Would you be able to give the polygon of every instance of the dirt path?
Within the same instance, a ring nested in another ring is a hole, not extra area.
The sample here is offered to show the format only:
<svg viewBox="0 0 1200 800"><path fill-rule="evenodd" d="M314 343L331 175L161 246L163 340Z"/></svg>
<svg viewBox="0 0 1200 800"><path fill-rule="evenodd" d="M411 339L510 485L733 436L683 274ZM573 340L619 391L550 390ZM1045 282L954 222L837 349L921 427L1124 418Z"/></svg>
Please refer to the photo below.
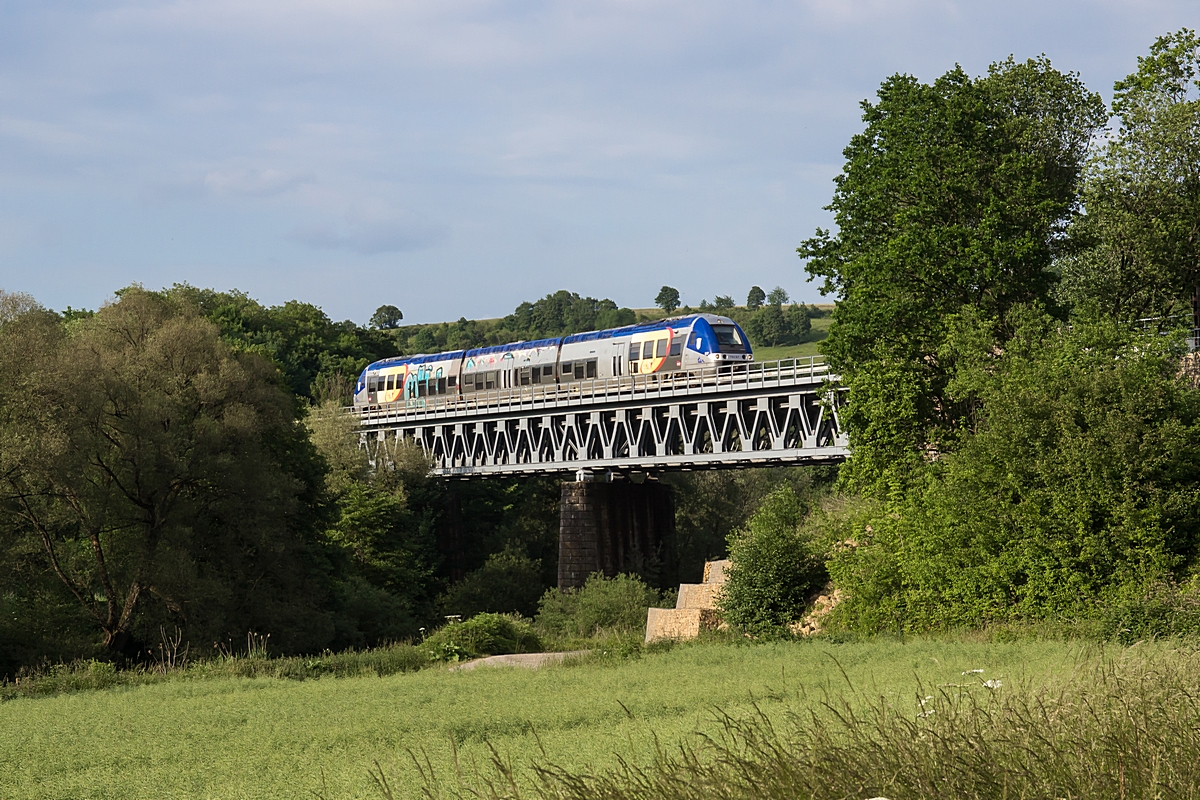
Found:
<svg viewBox="0 0 1200 800"><path fill-rule="evenodd" d="M561 663L565 658L585 655L591 651L585 650L539 653L500 655L470 660L450 667L449 671L473 670L479 667L511 666L535 669L545 665Z"/></svg>

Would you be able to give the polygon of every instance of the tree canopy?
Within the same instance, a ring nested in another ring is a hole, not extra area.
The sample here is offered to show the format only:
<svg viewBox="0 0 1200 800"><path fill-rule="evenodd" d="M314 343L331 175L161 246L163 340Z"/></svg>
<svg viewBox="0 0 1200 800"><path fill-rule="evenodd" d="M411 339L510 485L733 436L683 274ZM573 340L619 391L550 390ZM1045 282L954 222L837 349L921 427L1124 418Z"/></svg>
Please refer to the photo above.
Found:
<svg viewBox="0 0 1200 800"><path fill-rule="evenodd" d="M1156 318L1161 320L1191 312L1194 326L1200 327L1200 122L1200 41L1192 30L1185 29L1157 38L1148 55L1138 59L1138 70L1115 84L1113 108L1121 127L1090 167L1084 192L1085 215L1072 228L1077 250L1062 262L1061 299L1078 307L1093 305L1102 312L1121 319Z"/></svg>
<svg viewBox="0 0 1200 800"><path fill-rule="evenodd" d="M973 79L958 67L928 85L904 74L883 81L876 102L862 103L865 129L850 140L831 204L839 228L836 235L820 229L797 249L810 275L823 279L822 291L838 297L824 352L851 391L847 425L855 451L851 473L868 486L903 472L927 452L945 447L965 411L945 393L953 368L942 352L953 315L968 307L999 322L995 329L1003 342L1009 309L1021 304L1046 301L1054 278L1052 268L1060 241L1077 208L1079 185L1091 139L1107 117L1102 101L1073 74L1059 72L1045 59L993 64L986 76Z"/></svg>
<svg viewBox="0 0 1200 800"><path fill-rule="evenodd" d="M669 314L680 307L680 294L678 290L669 286L662 286L655 299L655 304L665 312Z"/></svg>
<svg viewBox="0 0 1200 800"><path fill-rule="evenodd" d="M53 314L33 311L0 327L0 509L9 546L36 553L100 630L109 649L122 651L157 621L193 622L193 628L212 636L263 626L301 637L287 644L303 647L320 642L318 617L308 605L318 598L296 558L313 512L314 489L304 465L305 442L295 424L294 408L273 367L258 355L236 351L220 339L217 328L190 308L159 295L134 289L123 292L120 300L67 330ZM312 639L283 621L299 613L307 617Z"/></svg>
<svg viewBox="0 0 1200 800"><path fill-rule="evenodd" d="M373 328L380 329L389 329L396 328L403 319L403 314L399 308L393 305L388 305L384 304L377 308L370 320L370 324Z"/></svg>

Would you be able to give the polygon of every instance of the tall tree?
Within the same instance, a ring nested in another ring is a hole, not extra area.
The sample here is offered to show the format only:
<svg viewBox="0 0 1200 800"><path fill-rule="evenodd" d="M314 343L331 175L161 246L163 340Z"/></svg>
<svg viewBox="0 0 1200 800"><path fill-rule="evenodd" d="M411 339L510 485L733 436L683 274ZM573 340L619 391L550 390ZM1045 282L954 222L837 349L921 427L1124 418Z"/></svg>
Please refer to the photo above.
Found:
<svg viewBox="0 0 1200 800"><path fill-rule="evenodd" d="M656 305L668 314L680 307L680 294L678 290L669 286L662 286L655 299Z"/></svg>
<svg viewBox="0 0 1200 800"><path fill-rule="evenodd" d="M1157 38L1147 56L1138 58L1138 70L1115 84L1113 108L1121 127L1089 169L1084 198L1087 215L1079 219L1073 233L1083 246L1063 262L1062 298L1078 307L1091 305L1117 319L1159 318L1192 314L1194 327L1200 327L1200 39L1189 29Z"/></svg>
<svg viewBox="0 0 1200 800"><path fill-rule="evenodd" d="M291 639L296 646L321 646L322 616L306 605L318 594L305 583L305 567L297 561L312 511L304 505L305 479L298 473L307 455L292 404L273 367L259 356L234 351L220 339L217 329L188 307L137 289L125 291L118 302L67 328L52 315L33 311L0 328L0 510L5 526L36 543L42 560L103 634L104 644L114 651L127 651L146 615L196 626L200 635L238 634L251 626L273 628L285 639L283 617L305 616L308 630Z"/></svg>
<svg viewBox="0 0 1200 800"><path fill-rule="evenodd" d="M955 405L945 391L954 367L941 356L950 318L968 306L997 321L1002 337L1007 312L1016 305L1045 299L1053 279L1050 269L1065 228L1076 208L1080 177L1091 138L1107 117L1102 101L1073 74L1058 72L1044 57L1019 63L1011 59L992 66L987 75L974 80L958 67L929 85L902 74L886 79L879 89L877 102L862 102L865 130L851 138L831 205L839 228L837 235L820 229L797 249L810 275L824 279L822 292L839 298L823 350L851 392L847 420L855 454L848 474L863 487L885 487L892 476L902 476L929 451L947 448L965 409Z"/></svg>
<svg viewBox="0 0 1200 800"><path fill-rule="evenodd" d="M370 320L370 324L373 328L380 329L389 329L396 328L403 319L403 314L399 308L393 305L384 304L377 308Z"/></svg>
<svg viewBox="0 0 1200 800"><path fill-rule="evenodd" d="M763 289L755 284L750 290L748 294L746 306L748 310L753 311L761 307L766 300L767 296Z"/></svg>

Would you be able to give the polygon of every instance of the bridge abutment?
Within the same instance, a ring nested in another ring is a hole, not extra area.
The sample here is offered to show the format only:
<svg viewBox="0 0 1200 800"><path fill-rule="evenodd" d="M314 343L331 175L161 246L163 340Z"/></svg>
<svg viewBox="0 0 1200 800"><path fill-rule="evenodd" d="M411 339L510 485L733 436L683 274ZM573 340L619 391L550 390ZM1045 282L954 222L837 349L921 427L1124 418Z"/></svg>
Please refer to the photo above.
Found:
<svg viewBox="0 0 1200 800"><path fill-rule="evenodd" d="M626 480L608 482L586 481L563 482L561 492L558 584L561 589L581 587L591 573L599 571L611 577L619 573L636 573L653 586L668 585L675 581L677 569L674 549L675 511L672 487L653 480L637 483Z"/></svg>

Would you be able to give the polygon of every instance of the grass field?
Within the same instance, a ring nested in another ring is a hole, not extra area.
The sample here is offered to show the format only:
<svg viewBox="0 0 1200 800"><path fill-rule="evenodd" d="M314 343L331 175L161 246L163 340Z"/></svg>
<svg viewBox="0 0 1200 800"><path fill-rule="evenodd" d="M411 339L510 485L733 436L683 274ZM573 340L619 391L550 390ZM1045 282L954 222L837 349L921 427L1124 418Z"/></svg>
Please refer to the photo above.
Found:
<svg viewBox="0 0 1200 800"><path fill-rule="evenodd" d="M829 696L853 696L865 703L882 695L915 710L919 686L966 682L982 693L981 679L1000 680L1010 687L1060 682L1098 654L1096 648L1054 641L999 644L965 640L884 640L844 644L816 641L741 646L713 643L686 645L633 660L599 660L530 672L500 668L452 673L440 668L384 677L324 678L318 680L242 679L190 680L7 701L0 705L0 798L312 798L380 797L368 773L377 759L399 797L420 797L421 782L406 751L427 756L439 780L454 783L454 750L465 769L489 762L489 743L519 768L536 758L574 769L603 769L614 765L616 753L641 763L652 755L654 737L668 747L699 731L715 731L717 708L737 715L751 711L755 703L769 716L813 706Z"/></svg>

